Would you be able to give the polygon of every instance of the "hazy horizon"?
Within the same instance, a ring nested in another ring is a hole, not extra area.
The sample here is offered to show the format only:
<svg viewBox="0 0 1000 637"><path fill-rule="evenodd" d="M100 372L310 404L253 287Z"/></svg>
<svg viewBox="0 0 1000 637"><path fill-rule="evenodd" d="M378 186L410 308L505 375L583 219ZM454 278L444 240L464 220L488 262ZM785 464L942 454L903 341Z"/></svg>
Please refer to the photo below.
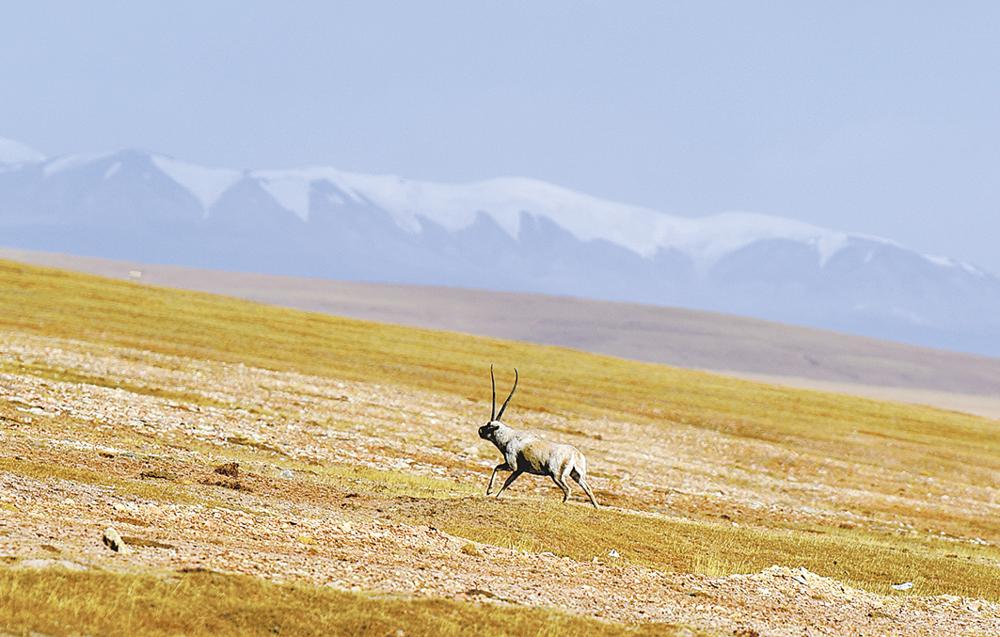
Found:
<svg viewBox="0 0 1000 637"><path fill-rule="evenodd" d="M1000 229L1000 190L995 185L1000 156L999 90L992 80L1000 63L1000 48L994 42L1000 7L967 2L944 10L906 3L842 4L829 8L788 3L769 10L717 3L576 4L436 3L397 7L376 3L349 5L218 2L207 6L189 2L163 7L40 3L12 8L0 30L7 61L0 104L0 134L51 155L139 147L208 165L239 168L331 165L348 170L454 183L512 175L540 179L594 195L689 217L740 209L792 218L818 225L891 238L923 252L948 255L1000 273L1000 256L991 239Z"/></svg>

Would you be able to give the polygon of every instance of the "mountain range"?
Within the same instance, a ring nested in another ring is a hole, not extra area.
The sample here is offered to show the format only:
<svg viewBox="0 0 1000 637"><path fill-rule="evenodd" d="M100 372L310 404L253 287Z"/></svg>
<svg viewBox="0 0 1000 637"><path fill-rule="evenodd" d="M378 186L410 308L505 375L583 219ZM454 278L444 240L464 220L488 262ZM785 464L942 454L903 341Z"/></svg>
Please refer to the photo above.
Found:
<svg viewBox="0 0 1000 637"><path fill-rule="evenodd" d="M916 252L887 239L822 228L784 218L734 211L694 219L609 201L528 178L501 178L467 184L446 184L348 172L325 167L278 170L235 170L205 167L159 154L136 150L48 157L17 142L0 139L0 244L12 247L217 269L365 281L424 284L565 295L712 310L989 355L1000 355L1000 278L962 261Z"/></svg>

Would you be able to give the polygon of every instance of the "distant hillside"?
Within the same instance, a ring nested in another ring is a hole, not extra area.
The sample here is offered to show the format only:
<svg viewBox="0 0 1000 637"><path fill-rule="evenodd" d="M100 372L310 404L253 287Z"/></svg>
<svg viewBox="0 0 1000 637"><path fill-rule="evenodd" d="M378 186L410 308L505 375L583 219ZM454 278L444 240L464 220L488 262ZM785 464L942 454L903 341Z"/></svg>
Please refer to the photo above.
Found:
<svg viewBox="0 0 1000 637"><path fill-rule="evenodd" d="M563 295L711 310L990 355L1000 355L1000 279L966 262L915 252L886 239L839 231L766 215L732 212L694 219L605 200L532 179L502 178L467 184L432 183L318 167L283 170L235 170L204 167L151 152L132 150L46 158L21 144L0 140L0 232L5 246L197 267L347 280L447 286Z"/></svg>
<svg viewBox="0 0 1000 637"><path fill-rule="evenodd" d="M227 294L259 301L344 316L563 346L651 362L739 374L767 381L908 402L919 402L1000 417L996 388L1000 386L1000 360L922 348L842 334L706 312L528 294L500 293L437 287L370 284L159 266L0 248L0 257L126 279L130 270L140 270L146 283Z"/></svg>

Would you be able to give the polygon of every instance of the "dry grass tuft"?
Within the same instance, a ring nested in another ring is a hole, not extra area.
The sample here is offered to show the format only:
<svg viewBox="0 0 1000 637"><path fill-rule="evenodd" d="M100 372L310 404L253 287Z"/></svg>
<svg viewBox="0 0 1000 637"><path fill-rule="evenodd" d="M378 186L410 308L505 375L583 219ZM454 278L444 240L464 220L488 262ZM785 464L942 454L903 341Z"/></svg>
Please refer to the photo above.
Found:
<svg viewBox="0 0 1000 637"><path fill-rule="evenodd" d="M400 634L450 637L470 634L555 636L584 634L609 637L678 634L675 629L664 625L623 626L542 609L529 609L447 600L407 599L340 592L327 588L271 584L249 577L200 571L167 576L130 575L101 572L76 573L52 569L41 571L0 571L0 629L20 634L42 633L49 635L95 634L108 636L206 634L219 636L266 635L338 635L379 636ZM686 630L685 635L704 635Z"/></svg>

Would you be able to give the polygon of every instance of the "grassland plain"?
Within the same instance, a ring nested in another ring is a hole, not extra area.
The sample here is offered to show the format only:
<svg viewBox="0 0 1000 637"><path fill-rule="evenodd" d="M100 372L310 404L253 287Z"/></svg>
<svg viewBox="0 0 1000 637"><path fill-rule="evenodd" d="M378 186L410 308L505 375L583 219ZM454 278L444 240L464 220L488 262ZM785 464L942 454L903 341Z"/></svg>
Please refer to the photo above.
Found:
<svg viewBox="0 0 1000 637"><path fill-rule="evenodd" d="M457 634L465 630L498 634L810 634L1000 634L1000 423L959 413L788 389L555 348L350 320L0 261L0 560L0 629L15 632L128 634L245 633ZM499 501L481 497L496 452L474 436L488 412L488 363L521 369L522 386L509 413L509 422L575 443L587 452L602 511L558 504L554 484L524 477ZM116 555L101 544L101 531L110 524L120 531L131 551ZM215 466L239 462L236 476L216 474ZM906 593L890 589L896 582L914 582Z"/></svg>

